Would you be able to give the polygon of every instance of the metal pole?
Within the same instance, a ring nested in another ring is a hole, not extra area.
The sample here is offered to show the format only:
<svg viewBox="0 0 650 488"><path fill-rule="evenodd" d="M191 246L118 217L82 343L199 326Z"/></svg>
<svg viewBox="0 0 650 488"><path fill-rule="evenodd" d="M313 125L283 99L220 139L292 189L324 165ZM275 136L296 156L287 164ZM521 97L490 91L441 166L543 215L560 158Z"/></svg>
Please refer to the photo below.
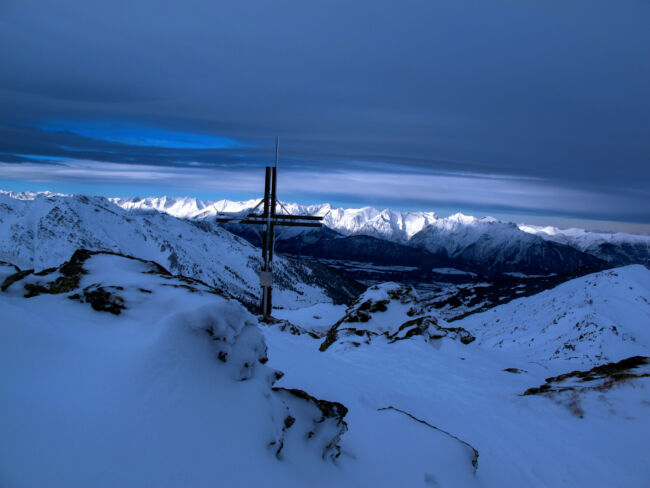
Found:
<svg viewBox="0 0 650 488"><path fill-rule="evenodd" d="M266 270L269 274L270 279L268 285L264 290L265 300L263 313L265 320L272 315L272 263L274 251L274 225L273 221L276 215L277 195L277 173L279 149L279 137L276 135L276 140L275 163L273 168L267 168L271 173L270 201L269 210L267 217L266 233L267 265Z"/></svg>
<svg viewBox="0 0 650 488"><path fill-rule="evenodd" d="M263 234L262 251L262 257L263 261L262 266L262 270L260 274L260 278L262 290L261 312L265 319L267 318L268 302L267 292L268 288L267 277L267 273L270 271L269 266L269 258L268 260L270 229L270 220L271 216L270 207L271 181L271 167L266 167L265 172L264 210L264 215L267 219L266 224L266 228Z"/></svg>

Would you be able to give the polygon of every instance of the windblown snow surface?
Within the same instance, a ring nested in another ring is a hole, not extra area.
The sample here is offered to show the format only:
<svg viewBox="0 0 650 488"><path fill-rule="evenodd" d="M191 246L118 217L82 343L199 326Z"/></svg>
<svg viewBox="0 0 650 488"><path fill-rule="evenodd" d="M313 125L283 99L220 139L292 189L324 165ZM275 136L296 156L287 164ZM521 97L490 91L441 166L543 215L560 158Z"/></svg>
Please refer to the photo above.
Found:
<svg viewBox="0 0 650 488"><path fill-rule="evenodd" d="M2 324L0 331L0 483L3 487L228 486L292 486L325 485L327 478L337 472L332 460L338 455L339 438L346 428L339 405L323 401L323 412L315 400L272 388L278 373L266 366L266 345L256 319L240 303L222 298L216 290L193 280L171 276L154 263L108 254L91 254L79 251L68 264L46 274L32 275L6 282L0 297ZM1 273L5 278L16 271L3 264Z"/></svg>
<svg viewBox="0 0 650 488"><path fill-rule="evenodd" d="M436 316L436 328L464 329L477 339L465 344L457 333L442 334L427 328L404 340L393 340L400 324L436 312L411 308L413 291L389 284L373 287L348 309L339 328L348 328L323 352L317 352L313 342L323 344L324 334L317 340L305 334L289 336L278 328L265 329L271 364L287 373L279 384L303 387L317 395L336 398L350 408L348 419L351 427L342 444L345 450L346 442L362 445L362 431L381 428L382 416L390 411L392 415L411 414L412 427L423 436L432 429L416 419L443 430L470 444L480 454L474 481L483 486L569 486L574 487L647 486L650 480L648 433L650 426L649 366L630 371L634 377L611 382L581 382L571 390L522 395L531 388L540 386L547 378L636 356L650 355L650 272L644 266L630 266L579 278L542 293L528 297L449 323ZM377 463L373 472L381 473L377 486L465 486L448 482L444 476L453 466L439 467L432 445L417 437L407 454L411 463L406 467L398 453L389 465ZM299 325L303 319L299 311L285 312L285 317ZM359 447L353 451L357 460L365 460L372 454ZM392 441L377 433L376 442L390 450ZM366 320L357 312L372 310Z"/></svg>

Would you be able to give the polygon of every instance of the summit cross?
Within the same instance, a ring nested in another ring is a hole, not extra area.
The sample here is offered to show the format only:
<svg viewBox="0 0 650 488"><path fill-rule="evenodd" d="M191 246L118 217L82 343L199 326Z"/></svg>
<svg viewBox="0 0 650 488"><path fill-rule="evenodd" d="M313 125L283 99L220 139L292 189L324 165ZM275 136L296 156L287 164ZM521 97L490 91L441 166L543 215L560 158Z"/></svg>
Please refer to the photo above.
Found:
<svg viewBox="0 0 650 488"><path fill-rule="evenodd" d="M272 313L272 299L273 265L275 227L280 226L315 227L322 227L322 217L318 216L283 214L277 213L277 180L279 137L276 137L275 165L265 167L265 176L264 197L252 210L244 216L230 217L218 216L215 222L264 226L262 237L262 268L259 273L261 290L260 311L264 321L269 321ZM255 213L262 204L263 213Z"/></svg>

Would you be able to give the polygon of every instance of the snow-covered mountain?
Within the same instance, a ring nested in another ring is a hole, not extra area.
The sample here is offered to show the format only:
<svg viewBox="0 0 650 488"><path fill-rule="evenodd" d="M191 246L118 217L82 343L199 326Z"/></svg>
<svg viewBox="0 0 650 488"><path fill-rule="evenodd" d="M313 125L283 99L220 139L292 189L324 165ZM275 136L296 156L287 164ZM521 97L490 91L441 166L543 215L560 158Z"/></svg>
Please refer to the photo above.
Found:
<svg viewBox="0 0 650 488"><path fill-rule="evenodd" d="M220 213L235 213L249 209L255 206L260 200L236 201L223 200L217 201L205 201L191 197L164 197L153 197L141 198L137 197L129 198L111 198L110 200L127 210L155 210L166 213L178 218L185 219L203 219L215 216Z"/></svg>
<svg viewBox="0 0 650 488"><path fill-rule="evenodd" d="M550 242L520 230L515 224L502 222L489 217L480 219L456 214L426 227L409 241L409 245L426 249L432 253L441 253L470 264L489 274L497 273L518 272L533 275L568 272L578 268L590 266L597 264L597 260L582 252L565 245Z"/></svg>
<svg viewBox="0 0 650 488"><path fill-rule="evenodd" d="M226 292L230 296L253 308L257 302L259 282L258 273L261 263L259 251L245 241L218 227L203 229L199 224L179 219L160 212L147 213L129 212L102 197L66 196L47 194L17 195L5 192L0 194L0 259L23 268L48 268L68 259L77 248L112 251L158 262L173 272L199 279ZM276 276L274 297L276 306L319 303L333 298L337 301L345 301L355 297L360 290L322 266L278 257L275 263Z"/></svg>
<svg viewBox="0 0 650 488"><path fill-rule="evenodd" d="M637 263L650 264L650 235L642 235L623 233L595 232L576 228L561 229L550 226L537 226L521 224L519 228L523 231L539 236L547 240L572 246L582 251L596 256L605 261L620 264L626 264Z"/></svg>
<svg viewBox="0 0 650 488"><path fill-rule="evenodd" d="M506 272L520 272L532 275L569 272L582 267L603 266L603 262L614 264L650 263L650 236L598 233L572 229L565 231L503 222L490 217L476 218L458 213L442 219L432 212L402 212L389 209L380 210L370 207L355 209L333 208L330 204L304 205L282 202L278 211L323 216L323 223L336 234L331 235L326 232L294 228L285 229L277 236L279 250L293 254L301 254L323 259L343 260L351 248L365 247L363 254L372 264L388 266L408 266L407 259L386 259L385 255L398 256L403 253L396 248L382 249L381 243L375 243L376 252L371 251L371 241L355 242L348 245L343 241L335 242L332 237L368 236L399 245L424 249L438 257L429 264L428 259L417 259L431 267L451 267L490 275ZM237 202L225 200L210 202L187 198L161 198L112 199L125 209L154 210L187 219L211 220L219 213L236 213L250 210L257 204L257 200ZM246 229L230 229L254 242L256 237ZM429 272L423 273L421 269L417 274L423 279L430 279ZM354 256L347 256L350 261L364 261ZM417 280L417 276L410 276L404 279ZM446 263L444 257L453 260Z"/></svg>
<svg viewBox="0 0 650 488"><path fill-rule="evenodd" d="M437 234L438 240L430 245L454 254L461 248L470 245L491 229L503 225L507 226L509 234L522 239L515 229L558 243L565 244L609 262L628 264L650 259L650 236L622 233L612 233L589 231L574 228L568 229L521 224L517 226L488 217L481 219L459 213L441 219L433 212L400 211L388 209L380 210L373 207L354 209L334 208L330 204L304 205L282 201L280 211L310 215L324 216L323 224L344 236L365 235L403 244L407 243L418 233L428 227L433 227L428 234ZM116 204L126 209L157 210L184 219L205 219L213 217L220 213L235 213L249 210L258 204L260 200L236 201L222 200L211 202L188 197L113 198ZM310 231L293 230L286 233L287 237ZM498 224L490 228L489 224Z"/></svg>
<svg viewBox="0 0 650 488"><path fill-rule="evenodd" d="M426 226L437 221L435 212L404 212L387 209L381 210L371 207L355 209L333 208L330 204L306 205L296 203L280 202L278 211L304 215L323 216L323 223L343 235L368 235L395 242L404 243ZM187 197L172 198L164 197L151 197L143 199L135 198L111 199L118 205L129 210L157 210L183 219L207 219L221 213L236 213L251 209L258 204L260 200L236 201L221 200L213 202L203 201Z"/></svg>

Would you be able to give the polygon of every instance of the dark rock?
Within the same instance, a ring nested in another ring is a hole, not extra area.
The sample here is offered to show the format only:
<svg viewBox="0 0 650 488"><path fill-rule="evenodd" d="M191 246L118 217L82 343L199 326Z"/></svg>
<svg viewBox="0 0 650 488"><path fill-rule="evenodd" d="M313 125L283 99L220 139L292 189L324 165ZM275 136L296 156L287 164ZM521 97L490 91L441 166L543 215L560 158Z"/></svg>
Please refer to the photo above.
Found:
<svg viewBox="0 0 650 488"><path fill-rule="evenodd" d="M505 368L504 371L507 372L517 374L519 374L523 372L525 372L527 371L516 368Z"/></svg>
<svg viewBox="0 0 650 488"><path fill-rule="evenodd" d="M553 377L546 378L545 383L537 387L533 387L526 390L522 395L530 395L546 393L555 393L567 391L584 391L591 390L606 391L619 382L637 378L650 377L649 373L634 374L629 371L643 365L647 365L649 358L642 356L634 356L614 363L615 362L608 363L594 367L586 371L574 371ZM562 383L569 379L575 379L580 381L571 385L562 385ZM582 383L587 383L583 387Z"/></svg>
<svg viewBox="0 0 650 488"><path fill-rule="evenodd" d="M3 292L5 291L14 283L21 280L27 276L33 273L33 269L25 270L19 271L7 277L3 282L0 288Z"/></svg>

